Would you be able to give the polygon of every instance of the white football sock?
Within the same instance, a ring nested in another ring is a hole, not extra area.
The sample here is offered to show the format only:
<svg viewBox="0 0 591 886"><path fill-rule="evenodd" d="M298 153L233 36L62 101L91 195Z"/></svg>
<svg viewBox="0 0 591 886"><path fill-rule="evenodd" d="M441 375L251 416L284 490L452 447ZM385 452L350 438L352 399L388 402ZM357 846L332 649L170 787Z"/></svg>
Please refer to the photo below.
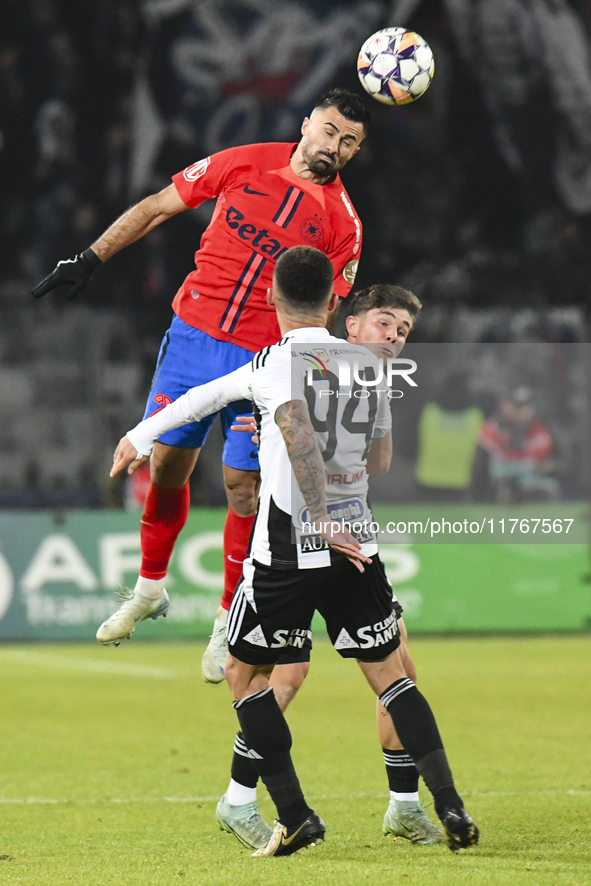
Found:
<svg viewBox="0 0 591 886"><path fill-rule="evenodd" d="M257 789L245 786L231 779L227 791L227 798L230 805L235 806L240 806L255 802L257 798Z"/></svg>
<svg viewBox="0 0 591 886"><path fill-rule="evenodd" d="M164 587L165 579L150 579L139 575L135 586L134 590L146 597L151 599L155 599L160 596Z"/></svg>
<svg viewBox="0 0 591 886"><path fill-rule="evenodd" d="M391 802L395 803L399 802L414 803L419 804L420 799L418 792L399 792L391 791L390 794Z"/></svg>

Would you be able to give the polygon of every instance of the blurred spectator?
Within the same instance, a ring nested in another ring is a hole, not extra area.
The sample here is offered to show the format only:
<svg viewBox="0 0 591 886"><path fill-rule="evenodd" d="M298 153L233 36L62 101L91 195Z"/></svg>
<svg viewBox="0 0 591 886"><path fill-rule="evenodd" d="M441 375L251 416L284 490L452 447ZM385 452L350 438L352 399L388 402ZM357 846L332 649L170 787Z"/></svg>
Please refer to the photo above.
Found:
<svg viewBox="0 0 591 886"><path fill-rule="evenodd" d="M452 372L445 376L437 397L424 405L419 419L417 460L415 470L415 475L421 499L431 501L446 501L463 500L470 486L479 433L484 417L480 409L474 405L465 378L466 370Z"/></svg>
<svg viewBox="0 0 591 886"><path fill-rule="evenodd" d="M32 304L27 291L59 261L83 250L134 200L169 183L170 175L228 140L297 139L302 116L324 88L338 84L360 91L355 69L356 46L369 32L391 24L391 0L283 0L279 3L238 0L163 2L156 0L3 0L3 28L0 37L0 298L3 310L0 355L4 364L39 359L30 329L56 313L60 327L75 308L95 314L97 325L113 310L129 331L116 359L152 364L170 317L172 296L192 258L212 205L184 214L106 264L75 307L55 298ZM584 401L585 387L564 395L570 364L566 352L547 355L525 345L505 360L504 342L585 341L591 282L591 220L590 107L588 65L591 24L590 3L561 0L426 0L406 4L406 26L421 33L434 49L437 75L424 97L407 107L385 107L368 98L375 120L357 161L343 177L364 225L364 243L356 287L392 280L415 291L425 303L425 314L413 335L414 342L498 342L489 354L485 343L478 358L480 386L472 379L472 392L481 403L520 382L545 390L556 409L546 415L559 453L562 490L572 489L575 472L567 464L576 403ZM472 403L447 405L425 391L430 400L421 417L422 449L417 467L422 489L458 497L465 495L465 470L447 487L433 472L432 443L454 429L465 445L476 414ZM494 41L511 27L505 9L523 8L540 40ZM414 444L400 468L411 496L416 449ZM472 335L469 326L482 308L491 308L486 327ZM63 346L63 361L74 359L76 335ZM274 35L261 52L253 52L264 34ZM525 50L534 52L535 64L522 66ZM144 165L135 191L132 186L140 158ZM564 34L577 37L564 51ZM553 23L564 24L560 39ZM510 88L523 80L519 95ZM418 426L413 414L413 445Z"/></svg>
<svg viewBox="0 0 591 886"><path fill-rule="evenodd" d="M559 490L557 480L551 476L553 469L553 440L546 426L537 418L531 390L525 386L520 386L500 400L498 414L484 423L478 439L478 444L488 463L488 473L492 486L492 493L495 501L505 504L535 500L547 500L557 498ZM478 472L483 469L479 465L474 469Z"/></svg>

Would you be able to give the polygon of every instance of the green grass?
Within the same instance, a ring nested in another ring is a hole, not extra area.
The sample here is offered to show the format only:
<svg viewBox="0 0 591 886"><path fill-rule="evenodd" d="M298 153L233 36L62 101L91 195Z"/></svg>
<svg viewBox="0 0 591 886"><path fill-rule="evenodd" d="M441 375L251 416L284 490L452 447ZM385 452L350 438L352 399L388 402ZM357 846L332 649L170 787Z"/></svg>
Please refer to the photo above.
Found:
<svg viewBox="0 0 591 886"><path fill-rule="evenodd" d="M435 710L461 794L482 831L479 847L453 856L444 846L420 847L381 836L381 822L387 803L387 786L374 726L374 701L354 663L342 661L324 642L316 644L310 678L288 714L294 738L294 758L307 798L327 823L327 843L285 859L252 859L236 840L218 830L212 814L227 782L235 720L226 686L205 686L198 673L203 644L142 644L136 640L116 650L90 646L5 646L0 649L1 697L0 882L46 886L110 884L153 886L184 883L247 886L435 884L532 884L591 884L591 639L578 636L521 639L416 639L411 643L421 686ZM261 811L271 820L274 808L265 796Z"/></svg>

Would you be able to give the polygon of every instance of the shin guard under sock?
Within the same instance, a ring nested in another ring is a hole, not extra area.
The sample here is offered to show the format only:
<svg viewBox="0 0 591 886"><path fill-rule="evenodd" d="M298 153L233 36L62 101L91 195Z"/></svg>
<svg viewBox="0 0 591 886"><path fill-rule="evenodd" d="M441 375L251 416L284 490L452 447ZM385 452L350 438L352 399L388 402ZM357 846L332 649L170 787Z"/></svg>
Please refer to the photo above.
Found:
<svg viewBox="0 0 591 886"><path fill-rule="evenodd" d="M166 489L150 484L141 521L141 542L142 558L140 576L151 579L161 579L165 577L176 540L187 520L190 498L189 483L179 489Z"/></svg>
<svg viewBox="0 0 591 886"><path fill-rule="evenodd" d="M253 760L250 756L242 732L238 732L235 739L234 750L231 769L231 776L234 781L246 787L255 788L257 784L259 777L258 771Z"/></svg>
<svg viewBox="0 0 591 886"><path fill-rule="evenodd" d="M291 740L290 730L270 687L264 691L234 702L246 746L255 762L258 772L277 808L278 817L282 824L290 827L299 823L312 811L306 803L290 756Z"/></svg>
<svg viewBox="0 0 591 886"><path fill-rule="evenodd" d="M390 714L400 741L408 753L413 759L419 772L433 796L438 814L443 806L463 806L455 789L453 779L434 716L428 703L410 679L404 678L394 682L380 697L380 701Z"/></svg>
<svg viewBox="0 0 591 886"><path fill-rule="evenodd" d="M405 750L391 750L383 748L383 753L389 785L390 792L413 794L418 791L419 779L419 773L413 759L409 756Z"/></svg>

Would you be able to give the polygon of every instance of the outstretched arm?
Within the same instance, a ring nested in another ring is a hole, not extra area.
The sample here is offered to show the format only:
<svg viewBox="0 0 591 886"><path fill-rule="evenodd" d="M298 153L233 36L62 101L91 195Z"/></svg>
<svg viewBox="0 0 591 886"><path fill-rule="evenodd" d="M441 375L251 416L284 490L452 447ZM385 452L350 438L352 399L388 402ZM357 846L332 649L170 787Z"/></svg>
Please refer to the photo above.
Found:
<svg viewBox="0 0 591 886"><path fill-rule="evenodd" d="M148 196L129 209L112 224L91 246L93 251L101 261L105 261L123 248L138 240L166 220L188 208L179 195L175 185L171 184L158 193Z"/></svg>
<svg viewBox="0 0 591 886"><path fill-rule="evenodd" d="M193 422L215 413L225 406L234 401L252 398L250 386L252 371L250 362L231 373L201 386L195 387L172 403L141 422L121 440L115 452L110 476L113 477L129 465L129 473L133 473L152 451L154 441L163 434L179 426Z"/></svg>

